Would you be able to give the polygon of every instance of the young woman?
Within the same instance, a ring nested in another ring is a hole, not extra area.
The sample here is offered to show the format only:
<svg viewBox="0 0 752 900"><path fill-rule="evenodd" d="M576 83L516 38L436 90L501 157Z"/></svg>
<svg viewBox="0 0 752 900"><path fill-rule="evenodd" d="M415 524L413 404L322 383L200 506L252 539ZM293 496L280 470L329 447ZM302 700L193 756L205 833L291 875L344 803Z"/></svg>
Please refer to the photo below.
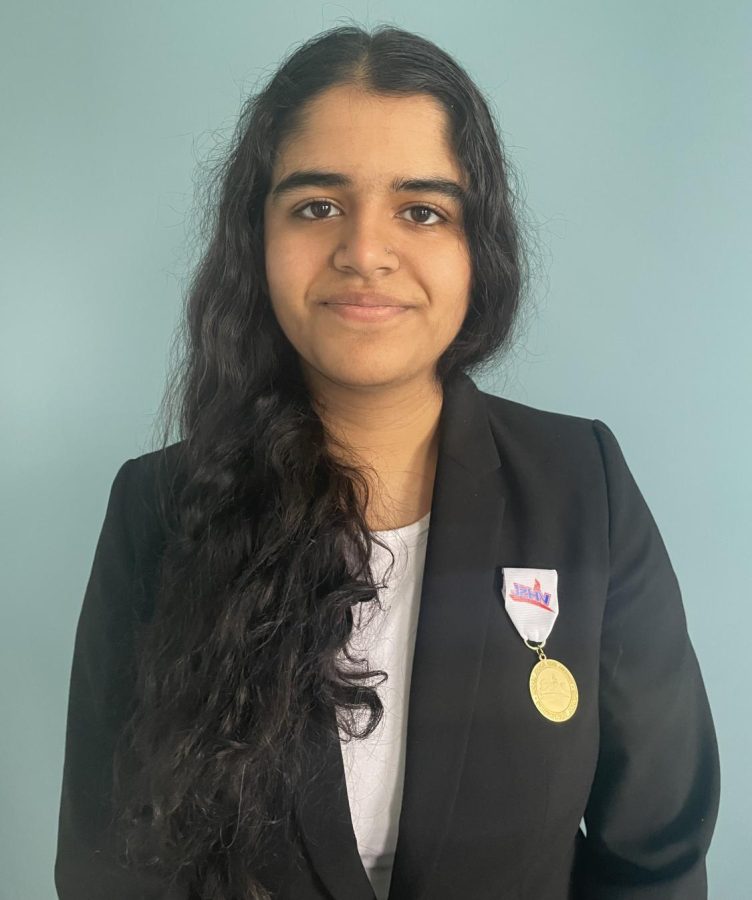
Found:
<svg viewBox="0 0 752 900"><path fill-rule="evenodd" d="M167 421L179 412L179 440L125 462L116 475L83 604L74 651L55 878L60 900L312 898L412 900L706 898L705 858L718 810L719 770L714 729L675 577L660 534L612 432L602 421L543 411L480 391L470 376L497 362L509 343L527 281L522 227L494 119L479 90L459 65L434 44L400 29L343 27L318 36L293 53L244 111L221 178L211 237L188 294L186 360L166 397Z"/></svg>

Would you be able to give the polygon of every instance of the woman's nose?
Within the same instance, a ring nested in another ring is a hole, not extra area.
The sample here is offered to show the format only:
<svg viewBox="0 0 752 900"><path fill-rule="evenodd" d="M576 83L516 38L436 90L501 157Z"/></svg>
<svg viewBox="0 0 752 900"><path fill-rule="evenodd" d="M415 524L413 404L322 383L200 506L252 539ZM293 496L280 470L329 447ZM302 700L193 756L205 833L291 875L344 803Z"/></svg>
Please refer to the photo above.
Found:
<svg viewBox="0 0 752 900"><path fill-rule="evenodd" d="M398 268L399 258L395 247L390 245L393 234L374 213L361 213L360 215L352 214L337 233L337 245L334 252L333 262L337 268L354 270L362 275L367 276L377 269L384 268L390 270Z"/></svg>

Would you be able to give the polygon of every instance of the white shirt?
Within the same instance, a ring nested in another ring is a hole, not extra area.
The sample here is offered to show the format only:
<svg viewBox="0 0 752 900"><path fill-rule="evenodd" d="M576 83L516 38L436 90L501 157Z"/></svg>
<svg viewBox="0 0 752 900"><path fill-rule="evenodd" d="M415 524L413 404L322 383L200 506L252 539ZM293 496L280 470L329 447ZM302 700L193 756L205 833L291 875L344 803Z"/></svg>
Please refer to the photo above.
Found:
<svg viewBox="0 0 752 900"><path fill-rule="evenodd" d="M354 622L349 644L351 654L367 658L370 670L381 669L388 673L388 680L379 686L376 677L368 683L376 687L384 707L384 716L376 729L368 738L343 741L346 736L340 729L340 741L346 777L351 816L361 858L378 900L386 900L390 884L403 791L408 702L430 515L430 511L422 519L398 529L373 533L389 545L395 556L395 565L385 587L378 592L383 612L374 603L356 604L353 608ZM383 579L391 558L383 548L374 544L371 565L377 583ZM359 729L366 720L367 713L357 720Z"/></svg>

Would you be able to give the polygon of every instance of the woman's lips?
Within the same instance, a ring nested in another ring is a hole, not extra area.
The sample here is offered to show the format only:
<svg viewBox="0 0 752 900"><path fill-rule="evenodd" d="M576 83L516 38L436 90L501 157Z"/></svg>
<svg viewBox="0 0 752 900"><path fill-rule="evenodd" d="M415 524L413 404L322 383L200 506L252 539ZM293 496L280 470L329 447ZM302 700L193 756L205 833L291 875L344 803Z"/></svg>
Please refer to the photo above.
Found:
<svg viewBox="0 0 752 900"><path fill-rule="evenodd" d="M341 317L352 321L363 322L378 322L394 318L408 311L409 307L391 306L365 306L350 304L335 304L324 304L325 308L334 312Z"/></svg>

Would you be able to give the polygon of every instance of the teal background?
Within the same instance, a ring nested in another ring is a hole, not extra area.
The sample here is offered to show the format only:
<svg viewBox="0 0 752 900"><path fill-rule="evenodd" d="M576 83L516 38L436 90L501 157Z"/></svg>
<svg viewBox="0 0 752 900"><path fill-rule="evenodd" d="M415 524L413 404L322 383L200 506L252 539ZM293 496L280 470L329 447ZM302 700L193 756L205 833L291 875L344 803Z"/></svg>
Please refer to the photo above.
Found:
<svg viewBox="0 0 752 900"><path fill-rule="evenodd" d="M752 363L749 283L752 5L740 2L404 2L107 2L5 0L0 18L0 255L2 418L2 549L0 627L0 895L3 900L51 900L67 696L74 632L111 483L121 462L147 450L191 254L191 212L197 163L221 151L243 99L293 45L334 24L393 22L437 41L467 67L497 108L508 153L522 175L540 249L533 303L516 351L485 389L543 408L602 419L613 429L660 528L683 591L689 626L713 708L721 751L723 794L716 835L709 857L710 897L731 900L752 896L749 868L750 638L748 558L752 536L750 460Z"/></svg>

